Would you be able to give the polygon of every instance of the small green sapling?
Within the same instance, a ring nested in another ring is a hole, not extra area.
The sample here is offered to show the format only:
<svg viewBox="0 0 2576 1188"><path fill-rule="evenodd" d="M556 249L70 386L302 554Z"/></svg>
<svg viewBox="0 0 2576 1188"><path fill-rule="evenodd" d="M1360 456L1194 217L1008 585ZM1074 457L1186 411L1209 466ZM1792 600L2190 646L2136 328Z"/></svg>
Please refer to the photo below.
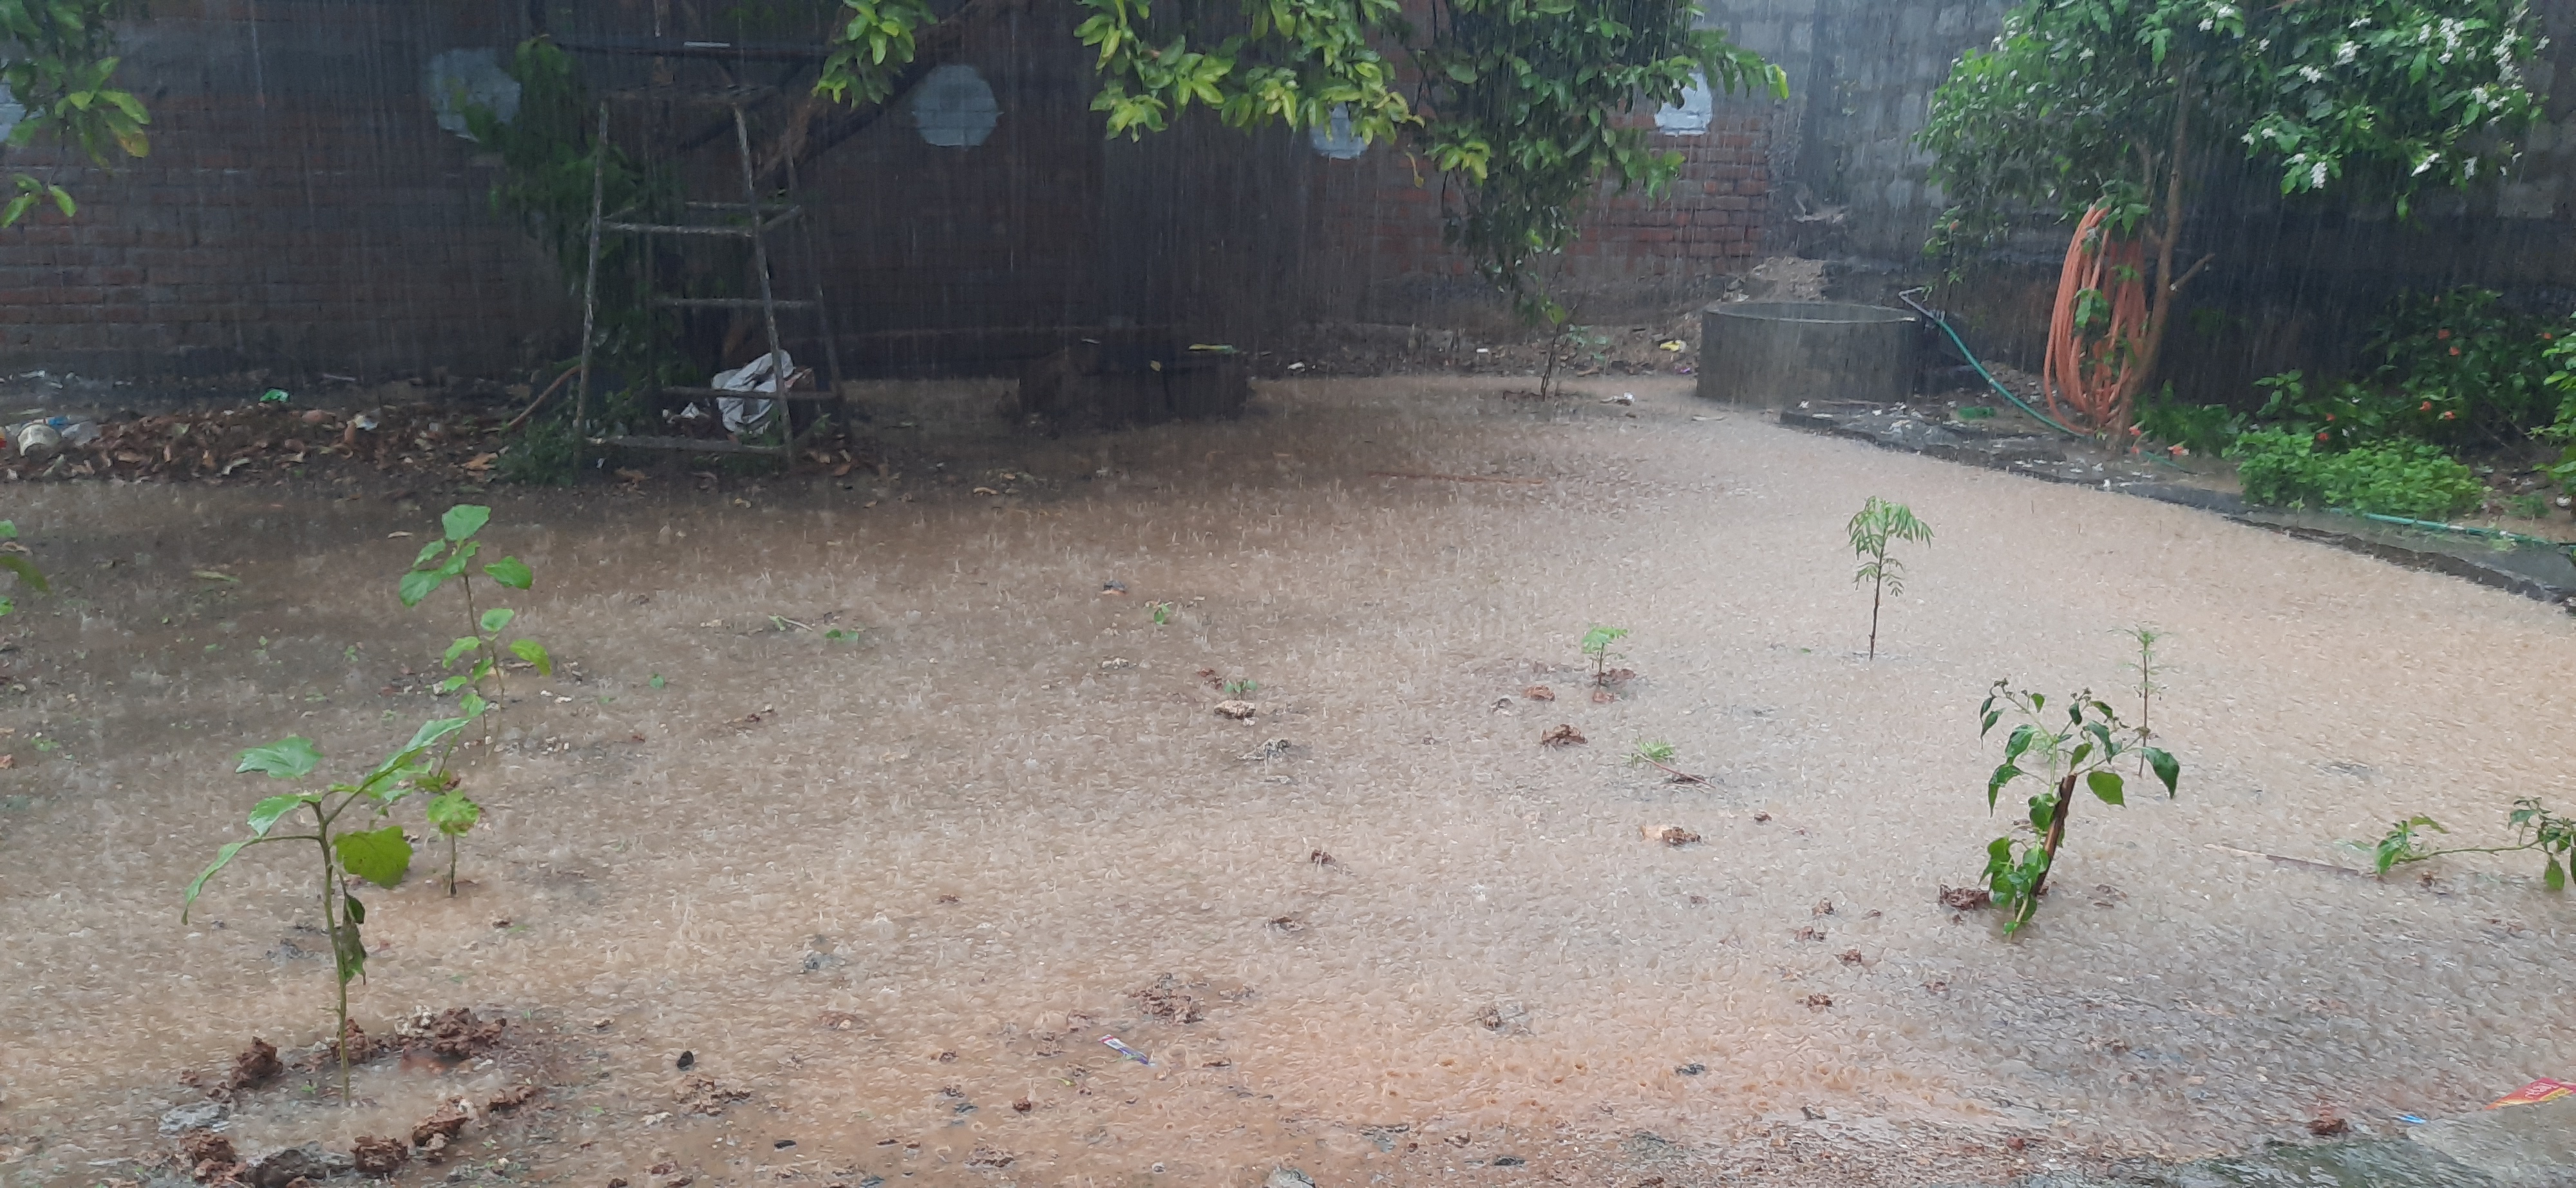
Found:
<svg viewBox="0 0 2576 1188"><path fill-rule="evenodd" d="M2152 737L2150 726L2151 699L2154 695L2165 690L2155 680L2158 670L2155 649L2166 635L2147 624L2140 624L2120 631L2137 647L2137 659L2130 664L2138 676L2137 690L2141 708L2137 729L2141 739ZM2142 754L2137 772L2142 777L2145 773L2145 759Z"/></svg>
<svg viewBox="0 0 2576 1188"><path fill-rule="evenodd" d="M360 932L368 913L343 876L354 877L390 890L407 874L414 850L399 825L385 822L394 804L411 793L413 781L426 773L423 756L467 726L469 718L436 719L420 727L410 741L353 783L334 783L319 791L299 791L263 798L248 813L250 836L222 844L214 860L186 889L182 918L183 925L208 881L248 847L285 840L316 843L321 904L336 971L335 1042L340 1048L342 1101L348 1103L348 981L362 976L367 955ZM240 752L236 773L260 772L278 780L297 781L310 775L323 758L312 740L297 736ZM281 834L276 827L292 818L295 826L309 824L310 832ZM358 829L344 819L352 809L361 809L361 823L377 827Z"/></svg>
<svg viewBox="0 0 2576 1188"><path fill-rule="evenodd" d="M1997 680L1979 709L1982 740L2009 709L2023 720L2009 733L2003 762L1994 769L1987 788L1990 815L2005 787L2027 776L2038 780L2042 789L2028 798L2028 838L2008 834L1991 842L1984 874L1995 906L2009 913L2004 929L2009 936L2031 920L2063 840L2079 782L2106 805L2124 805L2124 780L2112 765L2121 754L2136 750L2173 797L2181 769L2172 754L2146 744L2144 728L2123 725L2114 709L2085 690L2065 704L2062 726L2044 694L2013 689L2008 681Z"/></svg>
<svg viewBox="0 0 2576 1188"><path fill-rule="evenodd" d="M1929 542L1933 534L1929 526L1918 520L1906 505L1889 503L1872 495L1846 526L1853 553L1864 561L1855 573L1855 584L1868 583L1874 587L1868 649L1869 658L1874 659L1881 604L1884 594L1903 595L1903 571L1901 563L1888 553L1893 541Z"/></svg>
<svg viewBox="0 0 2576 1188"><path fill-rule="evenodd" d="M1596 687L1606 687L1612 682L1612 674L1607 664L1619 655L1611 650L1612 645L1630 633L1628 629L1595 625L1588 628L1580 642L1580 651L1594 664L1593 682Z"/></svg>
<svg viewBox="0 0 2576 1188"><path fill-rule="evenodd" d="M2576 873L2576 819L2552 813L2536 798L2518 798L2508 816L2508 826L2517 840L2513 845L2484 847L2427 848L2418 837L2419 829L2448 834L2448 830L2431 817L2418 815L2393 823L2391 830L2372 848L2376 873L2383 876L2394 866L2452 854L2536 851L2544 856L2543 885L2552 892L2563 891Z"/></svg>
<svg viewBox="0 0 2576 1188"><path fill-rule="evenodd" d="M516 611L501 607L478 609L472 587L472 562L483 546L475 537L491 518L489 507L457 504L442 516L442 537L423 546L410 570L400 580L398 592L405 607L415 607L450 580L458 584L471 633L456 638L443 653L442 666L454 670L438 686L439 694L458 694L466 720L480 719L491 705L481 693L485 680L491 680L496 699L506 687L501 672L503 633L515 619ZM434 794L425 809L428 819L449 845L448 893L456 894L456 842L479 822L482 807L459 791L460 777L448 767L456 742L452 738L415 782L421 790ZM532 587L533 573L526 563L512 556L480 566L484 575L502 587L524 591ZM507 643L506 652L535 667L540 674L551 675L551 656L538 641L522 638Z"/></svg>

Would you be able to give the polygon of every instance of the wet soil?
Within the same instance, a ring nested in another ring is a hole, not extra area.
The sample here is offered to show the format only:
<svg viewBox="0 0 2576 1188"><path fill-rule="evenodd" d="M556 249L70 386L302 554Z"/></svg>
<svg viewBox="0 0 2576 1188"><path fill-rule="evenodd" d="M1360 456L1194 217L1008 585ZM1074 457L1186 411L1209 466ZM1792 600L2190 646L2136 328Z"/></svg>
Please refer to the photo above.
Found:
<svg viewBox="0 0 2576 1188"><path fill-rule="evenodd" d="M2489 837L2514 795L2551 794L2576 693L2567 617L2552 607L2173 507L1807 435L1692 401L1681 378L1533 401L1499 379L1266 384L1243 421L1044 441L921 434L884 474L649 480L565 493L492 489L491 546L535 567L516 629L548 643L557 674L512 673L493 742L464 766L486 819L463 845L456 897L426 871L366 899L372 956L352 1009L371 1036L458 1004L509 1026L474 1052L379 1054L343 1109L310 1051L329 1036L329 959L309 873L280 846L249 851L181 925L179 891L269 786L229 771L240 748L296 732L319 740L334 778L361 770L440 706L425 686L464 608L403 610L392 590L450 493L395 481L21 484L0 497L59 591L1 622L0 1172L12 1186L137 1181L179 1159L163 1117L199 1105L255 1033L291 1058L214 1120L241 1157L396 1140L462 1098L476 1115L392 1182L1252 1185L1289 1166L1322 1183L1933 1184L2299 1140L2329 1111L2365 1138L2576 1067L2571 909L2539 887L2537 862L2465 857L2381 884L2340 844L2416 811ZM1939 897L1974 878L1993 834L1972 710L1991 680L2112 691L2127 681L2118 629L2147 621L2171 632L2154 725L2186 765L2181 797L2092 812L2069 836L2058 894L2016 941ZM1869 660L1842 524L1870 494L1905 502L1934 526ZM1535 679L1574 689L1588 625L1628 627L1619 661L1645 674L1613 700L1523 698ZM1220 717L1202 669L1258 683L1252 719ZM1639 741L1668 741L1693 785L1624 759ZM1535 745L1561 723L1594 745Z"/></svg>

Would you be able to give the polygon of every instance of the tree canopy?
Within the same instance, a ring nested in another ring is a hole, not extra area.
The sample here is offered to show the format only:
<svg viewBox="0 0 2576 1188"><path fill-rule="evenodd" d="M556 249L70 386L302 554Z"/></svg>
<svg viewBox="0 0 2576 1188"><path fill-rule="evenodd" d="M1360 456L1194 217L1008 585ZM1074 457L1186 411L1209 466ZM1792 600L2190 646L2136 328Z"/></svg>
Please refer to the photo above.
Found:
<svg viewBox="0 0 2576 1188"><path fill-rule="evenodd" d="M1920 144L1933 154L1932 177L1951 201L1930 238L1934 251L1990 244L2019 219L2077 220L2092 212L2103 243L2143 242L2141 260L2112 269L2147 291L2136 333L2108 346L2127 398L2151 375L2174 298L2199 266L2175 267L2188 204L2200 181L2232 155L2277 173L2280 192L2293 195L2335 190L2393 203L2403 217L2426 188L2464 188L2505 171L2538 104L2525 75L2539 47L2524 0L2025 0L1990 48L1964 54L1936 93ZM2080 329L2104 330L2110 301L2088 288Z"/></svg>
<svg viewBox="0 0 2576 1188"><path fill-rule="evenodd" d="M0 0L0 80L24 113L6 138L10 149L24 148L43 138L54 138L102 167L113 160L112 151L139 158L148 153L146 108L135 96L112 85L117 66L115 21L143 15L142 0ZM40 203L51 203L67 218L76 212L76 202L64 187L22 172L12 177L15 193L0 209L0 228L14 224Z"/></svg>

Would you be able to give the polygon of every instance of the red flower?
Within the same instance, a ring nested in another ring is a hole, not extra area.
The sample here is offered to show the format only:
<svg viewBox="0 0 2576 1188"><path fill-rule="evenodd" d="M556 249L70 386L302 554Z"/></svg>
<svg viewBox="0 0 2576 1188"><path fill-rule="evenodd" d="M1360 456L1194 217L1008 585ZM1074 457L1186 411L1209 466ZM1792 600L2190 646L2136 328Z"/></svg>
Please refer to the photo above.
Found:
<svg viewBox="0 0 2576 1188"><path fill-rule="evenodd" d="M2433 407L2432 402L2426 399L2420 406L2419 411L2430 411Z"/></svg>
<svg viewBox="0 0 2576 1188"><path fill-rule="evenodd" d="M2449 340L2452 336L2452 332L2447 329L2441 329L2437 331L2437 339L2442 340Z"/></svg>
<svg viewBox="0 0 2576 1188"><path fill-rule="evenodd" d="M2329 413L2323 418L2328 422L2332 422L2336 419L2335 414Z"/></svg>
<svg viewBox="0 0 2576 1188"><path fill-rule="evenodd" d="M2461 349L2456 346L2449 348L2449 354L2452 356L2459 356L2461 353Z"/></svg>
<svg viewBox="0 0 2576 1188"><path fill-rule="evenodd" d="M2442 413L2441 419L2448 421L2456 418L2456 412L2447 410Z"/></svg>
<svg viewBox="0 0 2576 1188"><path fill-rule="evenodd" d="M2330 434L2325 431L2320 431L2316 436L2315 440L2320 443L2327 443L2330 439Z"/></svg>

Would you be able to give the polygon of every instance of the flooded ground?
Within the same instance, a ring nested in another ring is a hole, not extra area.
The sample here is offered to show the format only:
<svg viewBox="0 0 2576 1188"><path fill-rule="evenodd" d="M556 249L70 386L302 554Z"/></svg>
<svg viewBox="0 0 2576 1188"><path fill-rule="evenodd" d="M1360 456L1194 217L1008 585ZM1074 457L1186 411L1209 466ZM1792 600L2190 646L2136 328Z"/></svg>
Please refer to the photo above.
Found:
<svg viewBox="0 0 2576 1188"><path fill-rule="evenodd" d="M500 745L468 766L490 815L464 848L457 899L427 876L367 897L376 952L353 1012L379 1036L416 1008L468 1005L513 1021L496 1063L377 1062L341 1110L304 1074L244 1097L225 1132L243 1151L405 1132L444 1097L547 1084L522 1121L476 1122L451 1161L402 1176L557 1183L1248 1185L1293 1166L1327 1188L1370 1183L1927 1183L2129 1155L2194 1156L2297 1135L2322 1111L2382 1132L2576 1070L2574 910L2521 857L2441 861L2430 879L2381 882L2264 857L2358 867L2338 845L2414 812L2493 838L2513 796L2557 798L2576 686L2568 616L2551 607L2169 506L1889 453L1693 402L1682 379L1620 381L1636 406L1509 396L1504 382L1424 379L1275 384L1244 421L1047 442L917 436L887 476L653 481L625 493L494 490L491 541L536 567L521 623L570 670L513 676ZM181 926L180 891L267 783L227 773L242 746L301 732L351 774L437 708L419 678L462 622L457 606L400 607L393 584L447 497L360 485L20 485L0 494L60 591L11 618L0 819L0 1179L92 1184L172 1146L158 1121L256 1034L293 1049L328 1033L328 965L301 856L253 849ZM2057 691L2124 683L2122 627L2170 631L2156 726L2186 765L2180 799L2083 806L2039 922L2012 943L1935 895L1975 879L1991 836L1973 708L1997 676ZM1870 661L1842 523L1871 494L1906 503L1935 527ZM1593 623L1625 627L1626 696L1584 697L1576 639ZM1622 756L1651 739L1710 784L1678 785ZM1226 680L1255 682L1249 723L1216 714ZM1564 723L1589 745L1540 747Z"/></svg>

